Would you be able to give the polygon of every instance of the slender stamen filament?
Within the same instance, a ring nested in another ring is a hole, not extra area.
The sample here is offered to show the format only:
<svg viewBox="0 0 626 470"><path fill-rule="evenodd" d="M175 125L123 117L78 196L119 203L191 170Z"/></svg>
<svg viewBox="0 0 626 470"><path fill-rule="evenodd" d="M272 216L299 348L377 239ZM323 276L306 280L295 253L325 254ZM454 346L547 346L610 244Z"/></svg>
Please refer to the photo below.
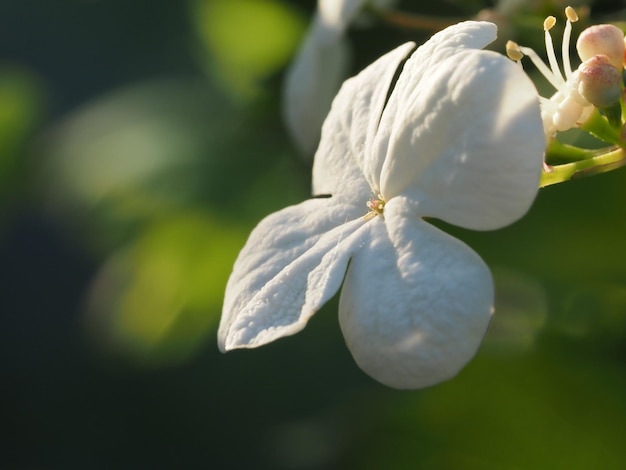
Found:
<svg viewBox="0 0 626 470"><path fill-rule="evenodd" d="M570 59L569 54L569 45L571 34L572 27L569 19L568 18L565 28L563 36L562 47L562 54L563 66L566 78L567 79L571 78L572 74Z"/></svg>
<svg viewBox="0 0 626 470"><path fill-rule="evenodd" d="M553 16L548 16L544 21L545 41L548 58L551 70L556 80L559 84L558 88L565 83L565 79L563 77L559 68L554 49L554 47L550 32L552 28L556 23L556 18Z"/></svg>
<svg viewBox="0 0 626 470"><path fill-rule="evenodd" d="M556 25L556 18L553 16L548 16L543 22L546 49L549 65L545 63L533 49L520 46L512 41L508 41L506 46L507 54L512 60L519 61L523 55L527 55L535 66L544 76L555 89L560 90L574 74L571 65L569 53L570 44L572 29L572 23L576 22L579 18L575 10L570 5L564 10L567 20L563 35L561 52L563 63L563 70L565 78L561 72L556 56L550 30Z"/></svg>
<svg viewBox="0 0 626 470"><path fill-rule="evenodd" d="M552 72L543 61L537 54L533 49L527 47L519 46L519 50L525 55L529 57L535 66L544 76L557 91L561 86L563 84L559 82Z"/></svg>
<svg viewBox="0 0 626 470"><path fill-rule="evenodd" d="M567 79L571 79L572 73L569 52L569 45L571 36L572 28L572 23L578 21L578 16L575 11L571 6L567 6L565 10L567 20L563 36L562 47L562 54L563 66L565 74Z"/></svg>

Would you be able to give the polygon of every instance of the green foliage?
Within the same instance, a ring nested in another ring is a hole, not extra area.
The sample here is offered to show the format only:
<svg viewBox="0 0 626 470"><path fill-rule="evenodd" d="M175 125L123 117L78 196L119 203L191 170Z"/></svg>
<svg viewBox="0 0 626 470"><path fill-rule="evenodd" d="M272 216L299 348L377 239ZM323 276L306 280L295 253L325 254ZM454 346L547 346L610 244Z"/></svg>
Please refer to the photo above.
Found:
<svg viewBox="0 0 626 470"><path fill-rule="evenodd" d="M97 343L107 351L124 356L143 364L161 365L185 360L209 343L214 343L212 336L219 319L224 288L232 263L246 236L244 229L227 226L225 222L213 219L207 215L188 212L162 220L146 228L132 244L113 254L103 266L90 292L88 312L88 325Z"/></svg>
<svg viewBox="0 0 626 470"><path fill-rule="evenodd" d="M214 73L235 93L245 95L254 95L260 91L260 82L276 72L287 64L305 28L305 21L289 4L273 0L195 0L193 4L194 17L200 37L212 57L210 64Z"/></svg>
<svg viewBox="0 0 626 470"><path fill-rule="evenodd" d="M24 166L24 153L26 142L33 132L36 125L40 119L42 104L40 86L30 72L13 67L5 66L0 68L0 213L2 213L5 205L19 187L22 176L21 172Z"/></svg>

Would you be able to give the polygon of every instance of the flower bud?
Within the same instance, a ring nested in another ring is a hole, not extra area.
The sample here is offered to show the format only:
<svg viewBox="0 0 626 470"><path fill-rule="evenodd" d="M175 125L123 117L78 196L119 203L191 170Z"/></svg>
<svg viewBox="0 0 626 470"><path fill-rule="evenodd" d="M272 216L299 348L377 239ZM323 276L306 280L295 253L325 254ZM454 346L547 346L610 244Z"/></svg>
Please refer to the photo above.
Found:
<svg viewBox="0 0 626 470"><path fill-rule="evenodd" d="M618 27L608 24L589 26L579 35L576 46L580 58L584 62L596 55L601 54L608 56L611 65L618 69L622 69L624 62L625 49L624 34Z"/></svg>
<svg viewBox="0 0 626 470"><path fill-rule="evenodd" d="M606 108L616 103L620 100L622 91L622 76L621 71L610 63L610 59L606 55L600 54L592 57L581 64L578 70L579 76L578 93L590 103L597 107Z"/></svg>

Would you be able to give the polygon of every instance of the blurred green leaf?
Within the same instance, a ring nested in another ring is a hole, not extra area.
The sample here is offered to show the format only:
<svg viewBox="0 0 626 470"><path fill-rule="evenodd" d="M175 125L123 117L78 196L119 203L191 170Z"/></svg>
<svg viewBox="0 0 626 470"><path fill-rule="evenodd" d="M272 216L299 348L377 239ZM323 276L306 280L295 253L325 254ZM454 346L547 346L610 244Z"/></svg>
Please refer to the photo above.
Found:
<svg viewBox="0 0 626 470"><path fill-rule="evenodd" d="M623 364L575 343L552 343L525 355L498 357L481 353L456 377L445 383L417 392L380 391L361 401L350 400L354 415L347 420L345 435L350 450L343 460L352 468L369 469L383 468L388 469L423 468L481 470L520 469L550 470L560 468L585 470L590 468L621 469L626 458L623 437L626 433L626 405L622 397L626 382Z"/></svg>
<svg viewBox="0 0 626 470"><path fill-rule="evenodd" d="M495 312L484 340L483 348L493 354L521 354L532 350L546 323L548 308L547 296L544 288L538 280L510 268L491 266L495 284L496 292Z"/></svg>
<svg viewBox="0 0 626 470"><path fill-rule="evenodd" d="M95 341L110 353L120 354L142 364L166 364L184 360L208 343L215 344L214 332L219 319L225 286L235 258L247 235L242 229L227 225L223 222L199 213L185 213L155 223L127 248L117 252L104 265L90 291L88 303L88 325Z"/></svg>
<svg viewBox="0 0 626 470"><path fill-rule="evenodd" d="M211 123L211 115L214 110L216 120L220 113L205 86L198 82L166 80L128 88L112 93L84 106L50 130L40 144L41 152L45 154L44 165L41 169L41 177L48 190L48 196L52 204L79 208L96 209L103 204L114 205L120 217L144 217L167 206L173 207L189 198L193 185L177 176L203 158L207 142L206 129Z"/></svg>
<svg viewBox="0 0 626 470"><path fill-rule="evenodd" d="M40 87L33 75L26 71L17 68L3 67L0 71L0 210L21 180L20 170L24 163L24 150L25 144L41 117L42 99Z"/></svg>
<svg viewBox="0 0 626 470"><path fill-rule="evenodd" d="M113 92L85 105L53 126L37 143L41 163L36 169L45 202L52 211L63 215L75 233L83 232L90 245L100 248L112 247L133 237L143 225L166 215L201 207L216 213L229 213L246 198L249 184L266 171L271 171L280 155L272 146L272 135L267 133L265 128L231 107L204 82L186 79L170 79L132 86Z"/></svg>
<svg viewBox="0 0 626 470"><path fill-rule="evenodd" d="M286 64L296 48L305 28L305 21L287 3L274 0L194 0L193 5L193 13L199 34L214 61L214 71L232 91L245 95L255 94L258 90L259 81L268 77Z"/></svg>
<svg viewBox="0 0 626 470"><path fill-rule="evenodd" d="M426 391L419 407L423 426L428 429L434 442L425 461L432 463L436 462L444 468L525 468L546 469L559 468L578 469L599 468L620 468L626 456L622 438L626 431L626 407L621 396L626 384L622 368L599 355L592 357L571 351L567 357L563 356L563 352L555 354L551 350L536 351L534 355L514 361L490 360L477 360L475 366L451 383Z"/></svg>

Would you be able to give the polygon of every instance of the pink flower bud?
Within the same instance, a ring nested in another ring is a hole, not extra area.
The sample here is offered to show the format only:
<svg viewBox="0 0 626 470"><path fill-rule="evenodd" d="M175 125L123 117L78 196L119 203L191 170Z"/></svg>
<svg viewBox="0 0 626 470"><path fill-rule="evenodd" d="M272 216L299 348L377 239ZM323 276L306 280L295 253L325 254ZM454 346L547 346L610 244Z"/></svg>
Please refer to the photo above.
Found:
<svg viewBox="0 0 626 470"><path fill-rule="evenodd" d="M579 68L579 78L578 91L582 97L595 106L602 108L608 107L616 103L620 100L622 91L622 75L620 70L611 64L608 56L601 54L592 57L585 61Z"/></svg>
<svg viewBox="0 0 626 470"><path fill-rule="evenodd" d="M624 56L625 52L624 33L616 26L608 24L601 24L588 27L579 35L576 46L579 56L583 62L598 54L603 54L608 56L610 63L616 68L621 69L624 65Z"/></svg>

